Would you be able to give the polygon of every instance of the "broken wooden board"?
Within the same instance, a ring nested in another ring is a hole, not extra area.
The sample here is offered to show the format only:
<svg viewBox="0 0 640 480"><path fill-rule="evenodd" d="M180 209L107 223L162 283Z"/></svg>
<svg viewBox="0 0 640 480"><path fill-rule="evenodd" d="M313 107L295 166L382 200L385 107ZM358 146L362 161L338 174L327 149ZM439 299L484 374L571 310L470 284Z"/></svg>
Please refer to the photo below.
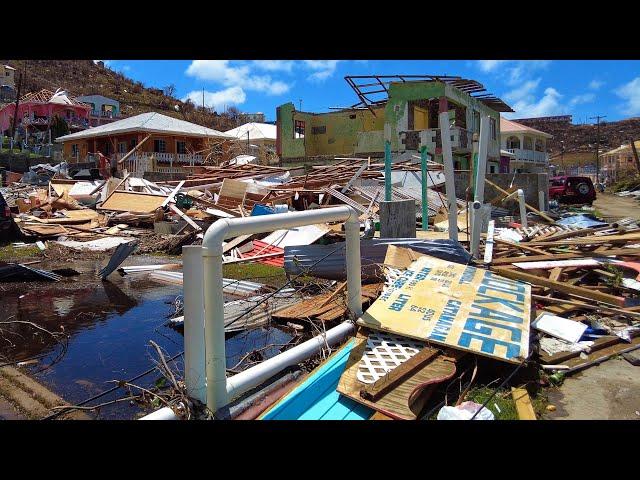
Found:
<svg viewBox="0 0 640 480"><path fill-rule="evenodd" d="M537 418L531 402L531 399L526 389L522 388L516 388L512 387L511 390L512 397L515 403L517 412L518 414L519 420L537 420Z"/></svg>
<svg viewBox="0 0 640 480"><path fill-rule="evenodd" d="M419 258L394 281L357 321L360 325L447 346L514 363L519 363L529 355L529 335L531 308L531 286L525 283L501 277L490 271L454 263L427 256Z"/></svg>
<svg viewBox="0 0 640 480"><path fill-rule="evenodd" d="M440 355L425 366L407 375L394 389L382 394L378 400L374 402L362 398L360 392L366 384L358 380L357 373L363 355L367 347L367 332L360 330L356 336L354 346L351 352L344 372L341 377L337 388L338 392L359 403L367 406L391 418L403 420L415 420L424 407L434 389L436 384L453 377L456 371L456 366L453 358Z"/></svg>
<svg viewBox="0 0 640 480"><path fill-rule="evenodd" d="M95 210L89 209L82 209L78 210L69 210L61 211L64 215L64 217L55 217L43 219L38 219L38 221L49 224L75 224L89 222L93 220L97 220L99 218L99 214Z"/></svg>
<svg viewBox="0 0 640 480"><path fill-rule="evenodd" d="M141 213L151 213L160 208L167 197L164 195L159 195L135 192L114 191L109 197L98 209L101 210L109 210L122 212Z"/></svg>
<svg viewBox="0 0 640 480"><path fill-rule="evenodd" d="M553 281L547 278L540 277L514 269L503 268L493 268L491 269L500 275L517 281L526 282L531 284L549 288L564 293L592 299L603 303L623 307L626 305L626 298L620 297L597 291L591 290L564 282Z"/></svg>

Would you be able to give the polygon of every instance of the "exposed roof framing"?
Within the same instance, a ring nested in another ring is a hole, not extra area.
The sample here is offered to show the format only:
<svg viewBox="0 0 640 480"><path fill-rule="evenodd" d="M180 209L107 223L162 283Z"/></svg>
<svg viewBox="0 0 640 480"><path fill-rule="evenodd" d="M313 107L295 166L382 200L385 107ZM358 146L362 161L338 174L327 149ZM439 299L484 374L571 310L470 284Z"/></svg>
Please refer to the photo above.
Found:
<svg viewBox="0 0 640 480"><path fill-rule="evenodd" d="M437 81L449 84L477 99L492 109L499 112L513 112L512 108L500 99L489 93L479 94L487 91L480 82L456 76L426 75L359 75L343 77L355 92L360 101L350 108L367 108L375 115L373 108L387 102L388 96L388 85L393 82L430 81Z"/></svg>

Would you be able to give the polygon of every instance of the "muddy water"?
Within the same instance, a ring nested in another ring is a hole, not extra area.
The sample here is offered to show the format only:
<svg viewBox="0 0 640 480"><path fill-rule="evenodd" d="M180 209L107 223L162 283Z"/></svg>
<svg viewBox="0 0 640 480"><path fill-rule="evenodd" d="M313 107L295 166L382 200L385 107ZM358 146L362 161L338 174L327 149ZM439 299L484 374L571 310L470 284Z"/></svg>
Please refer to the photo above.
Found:
<svg viewBox="0 0 640 480"><path fill-rule="evenodd" d="M177 296L182 294L182 287L157 283L142 275L121 276L116 272L103 282L94 275L107 262L90 260L63 266L73 268L81 272L80 276L71 277L57 283L39 282L0 284L1 305L0 320L18 320L32 322L50 331L63 332L69 337L66 351L49 336L26 325L3 326L5 342L0 341L0 358L18 361L41 355L36 363L24 367L38 380L70 403L76 404L113 386L112 380L127 380L152 367L156 352L148 345L151 339L165 351L168 358L184 350L182 332L165 325L174 310L172 303ZM230 369L248 352L267 345L286 343L291 337L278 329L271 328L244 332L227 339L227 364ZM134 419L142 412L137 406L124 402L101 409L98 418ZM124 265L166 263L157 257L134 256L126 260ZM160 376L155 372L133 383L146 387L153 384ZM122 390L98 400L104 402L123 395ZM263 352L266 358L279 352L278 348L270 348ZM176 360L177 367L182 371L183 359L180 355ZM47 265L43 263L38 268L60 268L62 265Z"/></svg>

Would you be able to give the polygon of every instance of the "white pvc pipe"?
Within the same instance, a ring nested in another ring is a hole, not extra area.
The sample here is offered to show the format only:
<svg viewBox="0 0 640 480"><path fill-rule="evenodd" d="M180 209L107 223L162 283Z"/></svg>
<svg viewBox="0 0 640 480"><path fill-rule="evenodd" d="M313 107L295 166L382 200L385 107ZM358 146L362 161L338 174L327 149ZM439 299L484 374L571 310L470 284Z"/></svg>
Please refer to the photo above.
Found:
<svg viewBox="0 0 640 480"><path fill-rule="evenodd" d="M539 198L539 207L538 207L540 211L544 212L546 211L545 196L544 191L540 190L538 194Z"/></svg>
<svg viewBox="0 0 640 480"><path fill-rule="evenodd" d="M439 123L441 134L442 151L445 174L446 193L448 206L449 234L449 239L458 242L457 211L457 206L455 190L454 169L451 142L451 137L449 119L449 112L441 112L439 115Z"/></svg>
<svg viewBox="0 0 640 480"><path fill-rule="evenodd" d="M206 384L204 310L202 247L198 246L183 246L183 273L184 319L185 369L185 382L188 395L206 404Z"/></svg>
<svg viewBox="0 0 640 480"><path fill-rule="evenodd" d="M528 226L527 218L526 213L525 199L523 190L518 188L517 192L519 205L520 213L521 224L523 228L527 228Z"/></svg>
<svg viewBox="0 0 640 480"><path fill-rule="evenodd" d="M279 229L284 229L320 223L346 221L347 249L347 286L352 290L348 292L350 301L349 308L354 315L361 311L361 304L355 305L355 299L361 300L361 278L360 255L354 255L359 248L359 226L358 213L348 205L331 208L260 216L217 220L204 234L202 249L204 268L203 274L207 396L207 407L214 412L228 403L229 399L227 392L224 322L224 306L222 290L222 244L225 239L247 234L270 232ZM237 395L245 392L236 387L232 390ZM271 375L278 372L272 370Z"/></svg>
<svg viewBox="0 0 640 480"><path fill-rule="evenodd" d="M157 410L139 419L140 420L178 420L179 418L173 411L170 407L164 407Z"/></svg>
<svg viewBox="0 0 640 480"><path fill-rule="evenodd" d="M261 384L279 372L289 366L295 365L311 357L322 350L327 343L330 346L338 342L354 330L354 326L351 322L347 321L325 332L326 336L323 334L317 336L293 348L271 358L257 365L235 375L227 379L227 394L229 401L234 398Z"/></svg>
<svg viewBox="0 0 640 480"><path fill-rule="evenodd" d="M471 252L474 257L479 258L479 242L481 230L482 222L482 218L481 211L482 205L480 201L475 201L471 204L472 208L467 212L470 214L470 218L472 231L471 248Z"/></svg>

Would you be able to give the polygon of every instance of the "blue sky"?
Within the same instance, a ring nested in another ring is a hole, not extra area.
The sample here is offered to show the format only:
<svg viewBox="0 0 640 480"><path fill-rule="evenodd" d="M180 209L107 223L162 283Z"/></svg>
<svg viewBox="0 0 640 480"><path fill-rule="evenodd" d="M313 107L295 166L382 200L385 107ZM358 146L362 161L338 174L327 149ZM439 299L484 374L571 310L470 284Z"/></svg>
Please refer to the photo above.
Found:
<svg viewBox="0 0 640 480"><path fill-rule="evenodd" d="M234 105L244 112L264 112L268 120L275 120L275 110L278 105L291 101L299 108L301 99L304 111L325 112L331 107L351 106L358 100L344 79L344 75L401 74L425 74L456 75L480 81L490 93L496 94L516 110L516 114L506 114L510 118L573 114L574 123L583 123L595 115L606 115L606 120L612 121L640 115L640 61L542 60L507 61L501 60L410 61L406 60L240 60L106 60L108 66L150 87L160 88L173 83L176 87L176 96L182 99L191 98L197 104L202 104L202 89L205 89L205 104L221 111L227 106Z"/></svg>

